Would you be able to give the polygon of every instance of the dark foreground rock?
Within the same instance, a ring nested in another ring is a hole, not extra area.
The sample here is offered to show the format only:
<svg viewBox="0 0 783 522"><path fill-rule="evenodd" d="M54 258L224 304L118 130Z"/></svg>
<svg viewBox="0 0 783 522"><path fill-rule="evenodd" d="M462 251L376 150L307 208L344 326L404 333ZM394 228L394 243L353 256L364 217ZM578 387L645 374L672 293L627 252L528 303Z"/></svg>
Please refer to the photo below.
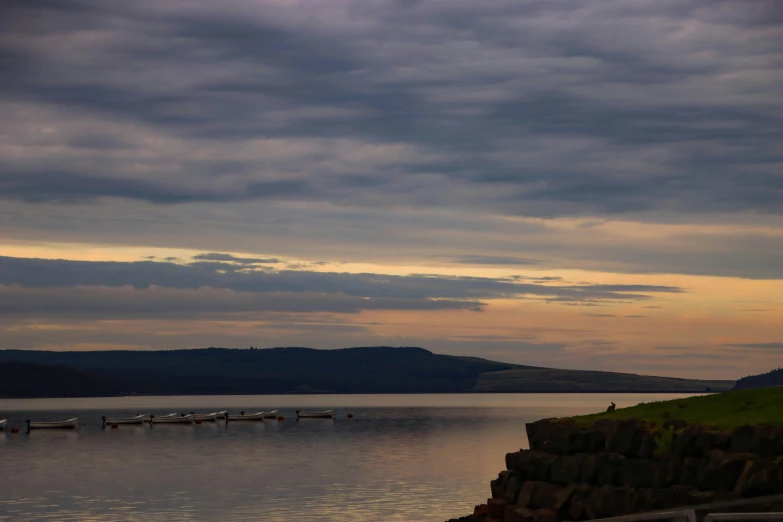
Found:
<svg viewBox="0 0 783 522"><path fill-rule="evenodd" d="M578 521L783 493L783 428L763 426L742 426L728 434L672 421L665 428L668 432L652 430L639 421L600 421L588 429L565 422L546 419L526 425L531 449L506 454L506 467L490 485L492 497L483 505L476 507L473 515L449 521L516 522L545 522Z"/></svg>

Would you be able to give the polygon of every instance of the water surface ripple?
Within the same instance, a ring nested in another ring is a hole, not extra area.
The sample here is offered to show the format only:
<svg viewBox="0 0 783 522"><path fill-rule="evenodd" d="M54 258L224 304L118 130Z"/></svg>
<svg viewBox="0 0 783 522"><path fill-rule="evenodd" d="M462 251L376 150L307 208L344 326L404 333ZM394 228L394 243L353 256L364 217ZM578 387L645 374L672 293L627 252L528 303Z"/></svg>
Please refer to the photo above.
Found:
<svg viewBox="0 0 783 522"><path fill-rule="evenodd" d="M336 521L440 521L465 514L489 495L489 483L504 466L505 453L527 447L524 424L540 418L601 411L612 399L619 407L675 397L671 395L533 394L482 394L478 395L373 395L152 397L74 399L0 400L0 418L8 417L8 425L23 428L23 419L52 420L78 416L82 425L79 431L34 431L30 434L0 434L0 520L108 520L189 521L193 520ZM132 426L102 430L100 416L200 411L206 412L218 409L254 411L280 409L286 420L225 424ZM295 409L337 409L336 420L311 419L295 421Z"/></svg>

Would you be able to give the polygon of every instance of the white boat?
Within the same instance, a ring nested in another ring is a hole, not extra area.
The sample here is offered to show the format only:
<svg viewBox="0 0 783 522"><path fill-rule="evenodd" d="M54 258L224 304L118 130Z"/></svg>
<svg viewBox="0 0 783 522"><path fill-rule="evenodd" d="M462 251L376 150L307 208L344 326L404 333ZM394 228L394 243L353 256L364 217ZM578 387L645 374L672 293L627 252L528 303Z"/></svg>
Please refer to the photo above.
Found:
<svg viewBox="0 0 783 522"><path fill-rule="evenodd" d="M133 417L119 418L108 418L104 416L101 417L103 422L103 428L107 425L124 424L142 424L145 419L145 414L139 414Z"/></svg>
<svg viewBox="0 0 783 522"><path fill-rule="evenodd" d="M217 419L220 412L214 412L206 414L197 414L191 411L191 415L193 416L194 421L205 422L215 422Z"/></svg>
<svg viewBox="0 0 783 522"><path fill-rule="evenodd" d="M217 419L225 419L227 416L227 411L225 410L223 411L217 412Z"/></svg>
<svg viewBox="0 0 783 522"><path fill-rule="evenodd" d="M71 419L60 421L36 421L26 420L28 428L28 432L33 429L78 429L78 418L71 418Z"/></svg>
<svg viewBox="0 0 783 522"><path fill-rule="evenodd" d="M234 415L227 415L226 420L229 421L263 421L265 414L264 412L249 413L241 412L240 414Z"/></svg>
<svg viewBox="0 0 783 522"><path fill-rule="evenodd" d="M305 412L296 410L297 418L334 418L334 410L329 410L317 412Z"/></svg>
<svg viewBox="0 0 783 522"><path fill-rule="evenodd" d="M7 419L0 419L0 431L1 431L5 430L7 422Z"/></svg>
<svg viewBox="0 0 783 522"><path fill-rule="evenodd" d="M176 414L172 416L168 415L160 417L156 417L153 415L150 416L150 424L160 423L175 424L192 424L194 421L194 415L191 414L178 416Z"/></svg>
<svg viewBox="0 0 783 522"><path fill-rule="evenodd" d="M265 412L264 414L264 418L277 418L279 410L271 410L273 411Z"/></svg>

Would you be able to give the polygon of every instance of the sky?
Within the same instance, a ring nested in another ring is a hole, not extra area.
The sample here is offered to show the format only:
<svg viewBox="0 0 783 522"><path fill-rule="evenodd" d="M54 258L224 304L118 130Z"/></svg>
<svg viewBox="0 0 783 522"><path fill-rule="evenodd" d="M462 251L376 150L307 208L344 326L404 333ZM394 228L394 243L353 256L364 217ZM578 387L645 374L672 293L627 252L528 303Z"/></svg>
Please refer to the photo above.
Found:
<svg viewBox="0 0 783 522"><path fill-rule="evenodd" d="M727 379L769 371L783 361L783 5L778 0L292 0L5 0L0 7L0 308L0 348L66 350L303 346L322 348L383 345L420 346L435 352L541 366Z"/></svg>

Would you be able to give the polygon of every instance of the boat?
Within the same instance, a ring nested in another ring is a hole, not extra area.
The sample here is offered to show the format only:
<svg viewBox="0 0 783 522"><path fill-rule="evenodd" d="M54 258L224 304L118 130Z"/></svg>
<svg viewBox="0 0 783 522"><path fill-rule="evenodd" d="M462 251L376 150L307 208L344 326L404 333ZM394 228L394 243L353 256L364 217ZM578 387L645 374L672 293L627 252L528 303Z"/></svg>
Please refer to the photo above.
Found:
<svg viewBox="0 0 783 522"><path fill-rule="evenodd" d="M217 419L225 419L227 416L227 412L226 410L222 410L224 411L217 412Z"/></svg>
<svg viewBox="0 0 783 522"><path fill-rule="evenodd" d="M298 418L334 418L334 410L329 410L317 412L305 412L298 410L296 412Z"/></svg>
<svg viewBox="0 0 783 522"><path fill-rule="evenodd" d="M145 419L145 414L138 414L134 417L118 418L108 418L102 415L103 427L107 425L130 424L142 424Z"/></svg>
<svg viewBox="0 0 783 522"><path fill-rule="evenodd" d="M263 421L265 414L264 412L246 413L244 411L239 414L233 415L228 414L226 417L227 422L230 421Z"/></svg>
<svg viewBox="0 0 783 522"><path fill-rule="evenodd" d="M264 414L264 418L277 418L279 410L271 410L273 411L265 412Z"/></svg>
<svg viewBox="0 0 783 522"><path fill-rule="evenodd" d="M194 414L184 415L177 416L179 415L173 414L175 415L168 415L160 417L156 417L153 415L150 416L150 424L160 423L177 424L192 424L194 421Z"/></svg>
<svg viewBox="0 0 783 522"><path fill-rule="evenodd" d="M71 418L71 419L60 421L36 421L26 420L28 432L33 429L78 429L78 418Z"/></svg>
<svg viewBox="0 0 783 522"><path fill-rule="evenodd" d="M7 419L0 419L0 431L1 431L5 430L7 422Z"/></svg>
<svg viewBox="0 0 783 522"><path fill-rule="evenodd" d="M194 421L201 422L212 422L216 421L219 417L218 416L223 412L214 412L206 414L199 414L192 412L190 414L194 416Z"/></svg>

